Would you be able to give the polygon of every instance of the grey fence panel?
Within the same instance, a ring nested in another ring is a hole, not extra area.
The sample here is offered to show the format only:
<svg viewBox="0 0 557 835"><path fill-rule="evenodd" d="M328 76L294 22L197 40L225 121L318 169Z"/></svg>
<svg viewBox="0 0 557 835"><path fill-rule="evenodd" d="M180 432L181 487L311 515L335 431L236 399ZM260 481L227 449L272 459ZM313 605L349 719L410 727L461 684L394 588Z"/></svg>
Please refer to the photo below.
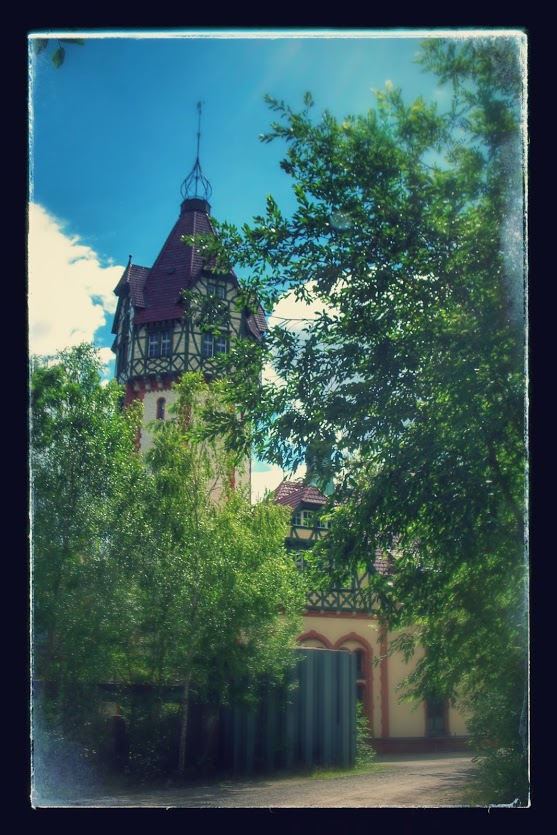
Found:
<svg viewBox="0 0 557 835"><path fill-rule="evenodd" d="M328 766L333 764L334 758L334 726L330 719L336 712L336 704L335 679L333 666L330 662L321 664L320 688L322 695L321 727L322 751L322 759L323 765Z"/></svg>
<svg viewBox="0 0 557 835"><path fill-rule="evenodd" d="M356 664L354 655L344 651L307 648L294 649L297 659L285 684L280 687L267 687L256 709L250 711L235 706L222 711L220 737L221 765L237 772L263 771L281 768L311 767L317 765L349 767L355 760L356 726Z"/></svg>

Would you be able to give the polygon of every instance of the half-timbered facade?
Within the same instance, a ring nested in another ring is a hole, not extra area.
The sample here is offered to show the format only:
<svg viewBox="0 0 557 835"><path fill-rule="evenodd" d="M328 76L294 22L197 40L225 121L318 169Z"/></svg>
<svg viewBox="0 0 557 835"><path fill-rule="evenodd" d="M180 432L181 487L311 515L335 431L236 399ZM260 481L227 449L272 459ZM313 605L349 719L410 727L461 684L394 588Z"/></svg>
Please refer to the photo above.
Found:
<svg viewBox="0 0 557 835"><path fill-rule="evenodd" d="M116 378L125 388L126 404L135 399L143 402L145 427L151 420L164 419L173 398L172 385L184 371L201 372L209 381L214 373L215 361L218 355L229 352L232 341L240 338L261 339L265 324L264 310L250 311L238 305L239 288L238 279L233 272L223 274L215 272L204 260L197 248L184 243L184 238L215 234L210 217L210 206L206 199L195 196L183 200L178 218L153 266L149 268L133 264L131 258L115 290L118 300L113 329L115 336L113 350L116 356ZM150 445L150 437L146 427L141 434L140 444L142 451Z"/></svg>
<svg viewBox="0 0 557 835"><path fill-rule="evenodd" d="M346 585L328 590L309 590L303 620L303 630L297 640L301 646L349 651L356 654L357 695L372 730L374 747L381 753L414 751L457 750L465 747L466 727L462 715L447 704L435 702L416 704L400 701L400 686L410 671L401 656L387 654L389 637L367 607L365 594L359 593L365 588L371 570L386 572L392 570L392 564L378 552L372 569L353 576ZM327 524L321 515L328 498L313 485L299 481L284 481L275 492L275 501L293 511L286 543L299 567L303 571L305 557L318 539L327 534Z"/></svg>

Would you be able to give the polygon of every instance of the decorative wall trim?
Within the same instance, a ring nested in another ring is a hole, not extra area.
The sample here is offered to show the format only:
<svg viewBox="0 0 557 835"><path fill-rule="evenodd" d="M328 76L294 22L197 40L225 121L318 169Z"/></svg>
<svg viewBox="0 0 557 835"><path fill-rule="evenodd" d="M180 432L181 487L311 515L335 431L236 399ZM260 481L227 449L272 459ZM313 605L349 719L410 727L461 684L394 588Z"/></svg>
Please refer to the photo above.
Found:
<svg viewBox="0 0 557 835"><path fill-rule="evenodd" d="M376 621L376 618L366 613L360 612L334 611L325 611L318 609L312 609L308 608L304 610L304 616L332 618L337 618L348 619L355 620L353 619L372 621Z"/></svg>
<svg viewBox="0 0 557 835"><path fill-rule="evenodd" d="M370 643L364 638L356 632L350 632L335 641L334 648L341 649L343 644L349 641L357 642L364 651L364 676L365 688L364 709L372 734L374 730L374 724L373 720L374 712L373 681L373 649Z"/></svg>
<svg viewBox="0 0 557 835"><path fill-rule="evenodd" d="M389 737L389 697L388 674L388 659L387 655L388 647L388 643L386 629L382 626L380 636L380 649L382 657L380 663L380 677L381 721L381 733L383 737Z"/></svg>
<svg viewBox="0 0 557 835"><path fill-rule="evenodd" d="M314 630L309 631L301 635L296 639L298 643L300 643L306 640L318 640L324 644L326 648L330 649L334 649L332 642L328 638Z"/></svg>

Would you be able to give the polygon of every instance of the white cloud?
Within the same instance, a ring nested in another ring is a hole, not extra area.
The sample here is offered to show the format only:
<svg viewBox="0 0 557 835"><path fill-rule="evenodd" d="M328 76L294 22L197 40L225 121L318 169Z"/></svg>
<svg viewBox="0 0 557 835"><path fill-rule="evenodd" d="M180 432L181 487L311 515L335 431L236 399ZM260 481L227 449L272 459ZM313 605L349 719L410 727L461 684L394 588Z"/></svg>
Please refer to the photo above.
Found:
<svg viewBox="0 0 557 835"><path fill-rule="evenodd" d="M263 471L257 471L255 462L252 468L251 481L251 489L252 503L254 504L262 499L266 490L274 491L284 478L283 471L277 465L273 465Z"/></svg>
<svg viewBox="0 0 557 835"><path fill-rule="evenodd" d="M253 505L262 499L266 490L274 491L284 479L293 480L299 479L304 477L306 469L304 464L298 468L294 474L285 473L278 465L267 465L265 471L260 471L256 469L258 465L255 461L252 468L251 481L251 500Z"/></svg>
<svg viewBox="0 0 557 835"><path fill-rule="evenodd" d="M327 309L330 313L333 309L324 304L322 300L314 300L309 303L297 299L292 291L281 298L273 310L272 315L268 317L270 326L281 325L287 329L295 332L303 338L303 330L309 322L314 321L322 310ZM284 479L293 480L305 477L306 468L304 463L293 473L284 472L278 465L261 464L261 462L253 462L252 471L252 504L262 499L266 489L274 491ZM279 380L269 363L263 368L263 379L266 383ZM309 282L308 288L311 292L313 282Z"/></svg>
<svg viewBox="0 0 557 835"><path fill-rule="evenodd" d="M268 317L270 326L280 326L295 333L302 341L308 337L303 332L307 325L315 321L322 312L326 311L331 315L335 312L334 308L326 304L321 300L312 296L312 291L316 282L308 282L307 287L313 300L309 302L296 298L294 291L290 291L280 299ZM270 364L266 364L263 370L263 381L268 382L277 382L278 378Z"/></svg>
<svg viewBox="0 0 557 835"><path fill-rule="evenodd" d="M111 348L107 347L103 347L99 349L99 355L102 362L107 366L110 364L112 366L115 361L115 356Z"/></svg>
<svg viewBox="0 0 557 835"><path fill-rule="evenodd" d="M28 262L28 292L29 348L31 353L44 355L85 342L93 342L96 332L106 324L115 310L117 301L113 291L124 270L123 266L102 266L97 253L88 246L81 243L79 238L66 233L62 222L51 215L40 205L31 203L29 209ZM113 355L108 347L101 350L103 360L109 360Z"/></svg>
<svg viewBox="0 0 557 835"><path fill-rule="evenodd" d="M280 320L289 320L282 323L290 330L299 332L307 325L309 321L313 321L317 318L318 314L324 310L331 310L322 300L314 299L309 303L302 300L296 299L295 292L291 290L279 300L269 317L271 325L281 324ZM315 282L308 282L307 288L311 293L315 285Z"/></svg>

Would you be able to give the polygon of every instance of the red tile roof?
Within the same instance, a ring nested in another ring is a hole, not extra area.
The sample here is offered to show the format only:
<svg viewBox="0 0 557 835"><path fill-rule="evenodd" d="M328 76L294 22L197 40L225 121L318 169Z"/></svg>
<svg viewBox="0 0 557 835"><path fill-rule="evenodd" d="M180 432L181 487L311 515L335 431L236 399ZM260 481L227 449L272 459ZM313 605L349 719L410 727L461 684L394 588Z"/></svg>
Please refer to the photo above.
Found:
<svg viewBox="0 0 557 835"><path fill-rule="evenodd" d="M248 328L256 338L260 339L262 335L267 329L267 325L264 311L262 307L260 306L257 312L248 316L246 321Z"/></svg>
<svg viewBox="0 0 557 835"><path fill-rule="evenodd" d="M259 305L259 310L254 314L254 318L257 326L262 333L267 329L267 324L264 309Z"/></svg>
<svg viewBox="0 0 557 835"><path fill-rule="evenodd" d="M313 505L319 508L327 503L327 497L312 485L301 482L293 482L283 481L275 491L275 502L284 506L288 506L295 508L303 504Z"/></svg>

